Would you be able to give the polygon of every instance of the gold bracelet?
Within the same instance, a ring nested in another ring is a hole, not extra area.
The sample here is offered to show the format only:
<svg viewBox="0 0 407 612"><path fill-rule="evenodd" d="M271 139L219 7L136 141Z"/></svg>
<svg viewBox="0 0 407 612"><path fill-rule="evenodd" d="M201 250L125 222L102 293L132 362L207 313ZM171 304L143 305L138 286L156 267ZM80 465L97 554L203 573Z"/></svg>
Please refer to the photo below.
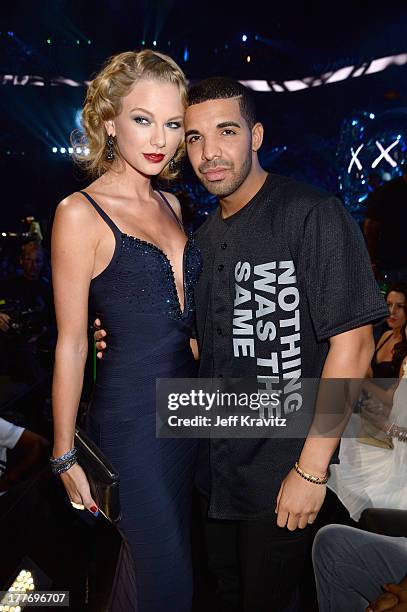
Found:
<svg viewBox="0 0 407 612"><path fill-rule="evenodd" d="M313 483L314 484L323 485L327 483L328 481L328 473L323 477L316 476L311 474L309 474L302 470L297 461L295 464L294 468L299 475L306 480Z"/></svg>

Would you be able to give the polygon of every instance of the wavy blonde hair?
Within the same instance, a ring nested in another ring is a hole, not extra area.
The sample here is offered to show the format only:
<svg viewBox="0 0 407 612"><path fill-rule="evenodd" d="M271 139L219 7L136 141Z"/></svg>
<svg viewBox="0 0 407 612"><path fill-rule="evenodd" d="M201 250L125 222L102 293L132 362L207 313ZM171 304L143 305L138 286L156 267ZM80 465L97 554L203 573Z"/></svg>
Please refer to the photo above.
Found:
<svg viewBox="0 0 407 612"><path fill-rule="evenodd" d="M183 107L187 108L187 85L184 73L174 60L168 56L150 49L146 49L138 52L134 51L120 53L109 58L103 68L89 84L82 113L82 122L83 132L74 132L72 136L72 142L75 160L87 170L92 177L98 177L111 168L111 162L106 160L106 146L107 134L104 122L115 118L121 111L123 97L127 95L138 80L142 78L154 79L176 84L179 89ZM177 170L171 173L167 165L160 174L160 178L169 179L175 178L178 174L178 165L185 153L185 145L183 139L173 157ZM75 152L78 145L89 150L88 155ZM116 139L114 145L115 159L120 159Z"/></svg>

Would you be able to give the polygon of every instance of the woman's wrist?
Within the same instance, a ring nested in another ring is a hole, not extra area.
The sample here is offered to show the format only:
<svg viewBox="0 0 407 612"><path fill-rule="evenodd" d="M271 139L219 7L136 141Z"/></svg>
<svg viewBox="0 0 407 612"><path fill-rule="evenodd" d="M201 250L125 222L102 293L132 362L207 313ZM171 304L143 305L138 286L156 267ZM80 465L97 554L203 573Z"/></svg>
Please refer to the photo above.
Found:
<svg viewBox="0 0 407 612"><path fill-rule="evenodd" d="M57 465L52 465L51 463L51 470L54 475L60 475L67 471L73 466L78 463L76 456L69 459L69 460Z"/></svg>
<svg viewBox="0 0 407 612"><path fill-rule="evenodd" d="M52 453L52 457L56 458L61 456L68 452L74 448L74 438L68 439L64 437L64 439L61 439L57 441L54 440L54 443Z"/></svg>
<svg viewBox="0 0 407 612"><path fill-rule="evenodd" d="M50 459L51 469L54 474L60 474L66 471L76 463L77 463L77 450L74 446L73 448L61 455L55 456L54 454Z"/></svg>

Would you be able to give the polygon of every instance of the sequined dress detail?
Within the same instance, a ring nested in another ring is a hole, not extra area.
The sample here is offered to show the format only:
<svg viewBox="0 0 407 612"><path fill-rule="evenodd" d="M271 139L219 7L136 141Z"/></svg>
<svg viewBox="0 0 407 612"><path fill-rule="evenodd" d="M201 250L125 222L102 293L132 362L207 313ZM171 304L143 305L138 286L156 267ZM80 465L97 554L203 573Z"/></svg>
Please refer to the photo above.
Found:
<svg viewBox="0 0 407 612"><path fill-rule="evenodd" d="M122 519L118 526L129 543L135 563L138 597L126 612L190 612L192 597L192 569L190 545L190 509L197 448L196 440L166 439L155 438L155 387L157 378L192 378L196 376L196 369L189 343L194 320L193 289L202 267L200 251L192 238L188 237L183 254L183 273L184 309L181 308L171 262L163 251L153 244L122 232L96 202L86 192L81 192L109 226L115 237L115 249L109 265L91 282L89 296L89 317L91 323L97 315L108 333L108 348L98 365L92 400L87 419L87 431L119 472ZM178 219L164 196L160 194L164 206L168 206L178 223Z"/></svg>

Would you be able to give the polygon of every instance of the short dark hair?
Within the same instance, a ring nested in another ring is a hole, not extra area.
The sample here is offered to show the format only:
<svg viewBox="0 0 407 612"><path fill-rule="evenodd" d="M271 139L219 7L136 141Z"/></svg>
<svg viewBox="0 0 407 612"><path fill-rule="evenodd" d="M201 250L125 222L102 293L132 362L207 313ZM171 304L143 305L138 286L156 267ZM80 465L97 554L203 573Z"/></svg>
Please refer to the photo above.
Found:
<svg viewBox="0 0 407 612"><path fill-rule="evenodd" d="M212 100L238 98L241 114L247 123L250 129L256 124L256 112L254 96L250 89L241 84L240 82L230 78L224 77L210 77L190 87L188 94L189 102L189 106Z"/></svg>

